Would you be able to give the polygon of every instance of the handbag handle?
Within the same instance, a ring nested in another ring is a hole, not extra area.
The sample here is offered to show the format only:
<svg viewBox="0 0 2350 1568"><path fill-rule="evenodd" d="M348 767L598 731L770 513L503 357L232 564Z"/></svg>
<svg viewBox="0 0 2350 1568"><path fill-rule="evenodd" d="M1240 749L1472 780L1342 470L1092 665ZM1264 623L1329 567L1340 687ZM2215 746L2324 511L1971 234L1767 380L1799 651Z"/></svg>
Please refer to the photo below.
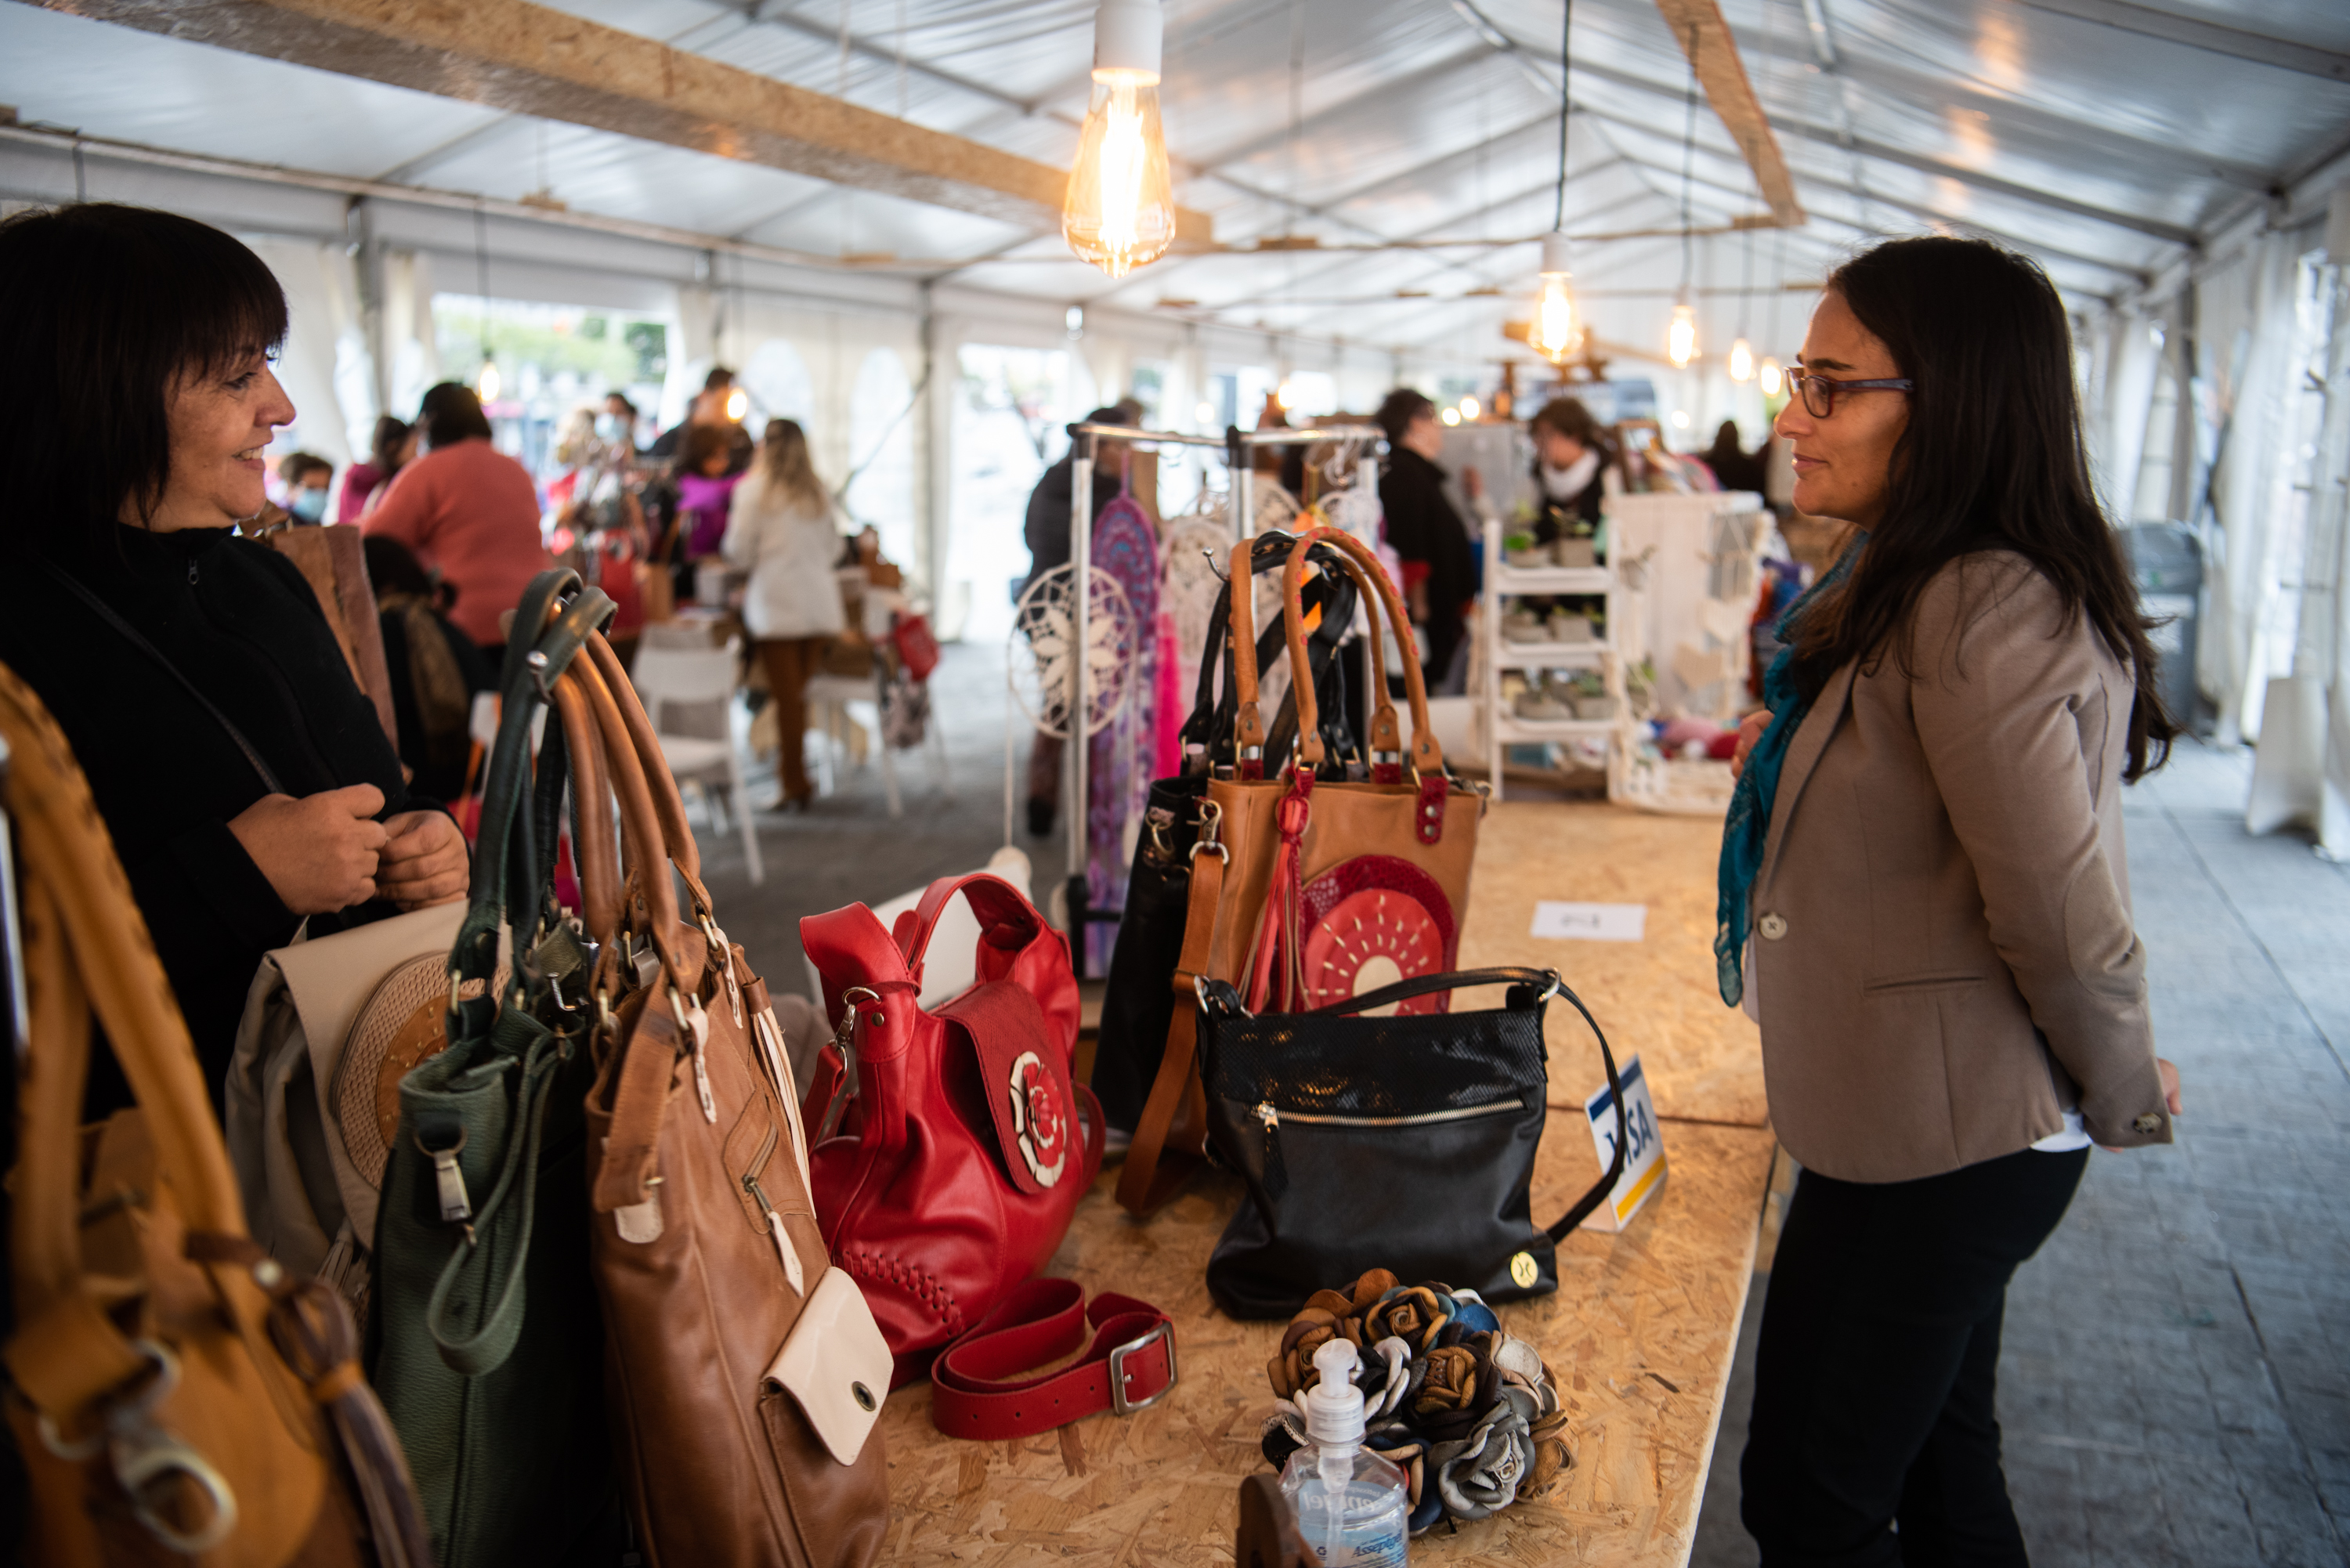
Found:
<svg viewBox="0 0 2350 1568"><path fill-rule="evenodd" d="M1521 967L1492 967L1414 977L1314 1010L1312 1015L1343 1016L1440 992L1496 984L1542 988L1540 1001L1554 993L1565 999L1586 1022L1599 1045L1617 1122L1613 1157L1607 1169L1559 1220L1544 1231L1554 1242L1564 1239L1605 1199L1621 1176L1628 1147L1628 1126L1617 1065L1603 1031L1584 1002L1564 983L1557 971ZM1239 992L1227 981L1201 977L1195 982L1201 1009L1228 1017L1249 1016Z"/></svg>
<svg viewBox="0 0 2350 1568"><path fill-rule="evenodd" d="M702 879L698 844L686 816L681 794L657 734L629 678L607 639L598 637L589 642L588 652L617 710L627 742L646 777L660 833L647 846L665 846L669 861L684 878L700 919L714 919L714 905Z"/></svg>
<svg viewBox="0 0 2350 1568"><path fill-rule="evenodd" d="M1203 754L1214 752L1220 734L1229 744L1236 705L1236 676L1228 674L1221 705L1216 699L1214 677L1220 663L1229 670L1234 668L1231 642L1231 579L1224 582L1211 614L1207 655L1201 661L1193 710L1180 733L1184 747L1199 746ZM1253 576L1285 564L1292 535L1277 530L1257 535L1249 566ZM1376 687L1379 706L1373 721L1372 751L1399 751L1399 742L1380 742L1382 732L1394 731L1393 710L1381 683ZM1366 605L1373 591L1357 566L1337 552L1324 551L1316 564L1343 566ZM1261 638L1254 651L1259 668L1280 650L1285 628L1274 628ZM1379 616L1367 616L1375 668L1384 670L1385 634ZM1310 645L1309 656L1319 653L1319 662L1309 667L1316 680L1326 671L1336 641ZM1324 610L1326 616L1351 618L1354 605L1338 606L1335 597Z"/></svg>
<svg viewBox="0 0 2350 1568"><path fill-rule="evenodd" d="M620 693L634 694L622 676L621 692L616 692L596 649L609 656L608 643L598 634L590 641L591 658L574 666L599 736L598 743L619 811L622 834L622 860L629 884L645 908L644 933L658 955L681 1005L697 994L699 976L690 972L675 941L681 918L670 872L675 854L666 846L654 778L666 781L672 794L675 784L665 765L648 770L638 747ZM626 899L614 898L612 936L628 914ZM617 963L617 946L605 932L590 929ZM712 951L707 961L723 963L727 955Z"/></svg>
<svg viewBox="0 0 2350 1568"><path fill-rule="evenodd" d="M571 764L574 850L581 893L582 913L589 936L600 944L609 944L618 933L621 894L618 847L613 830L614 801L600 732L587 692L585 668L576 659L553 686L556 704L567 738Z"/></svg>
<svg viewBox="0 0 2350 1568"><path fill-rule="evenodd" d="M958 892L968 894L974 913L983 924L981 942L983 948L997 932L1018 936L1023 946L1045 928L1035 908L1011 883L993 874L982 872L938 878L929 885L911 917L902 917L892 936L903 955L908 973L919 992L927 946L948 903Z"/></svg>
<svg viewBox="0 0 2350 1568"><path fill-rule="evenodd" d="M1429 717L1424 679L1418 660L1408 614L1383 566L1360 541L1346 532L1325 524L1305 531L1293 548L1284 576L1284 602L1288 638L1293 652L1302 646L1302 611L1298 607L1306 552L1313 544L1326 544L1338 550L1343 557L1361 563L1371 588L1386 609L1400 647L1413 726L1411 767L1423 778L1442 776L1445 763ZM1314 766L1321 762L1321 742L1315 723L1315 697L1310 688L1300 691L1300 731L1305 763Z"/></svg>

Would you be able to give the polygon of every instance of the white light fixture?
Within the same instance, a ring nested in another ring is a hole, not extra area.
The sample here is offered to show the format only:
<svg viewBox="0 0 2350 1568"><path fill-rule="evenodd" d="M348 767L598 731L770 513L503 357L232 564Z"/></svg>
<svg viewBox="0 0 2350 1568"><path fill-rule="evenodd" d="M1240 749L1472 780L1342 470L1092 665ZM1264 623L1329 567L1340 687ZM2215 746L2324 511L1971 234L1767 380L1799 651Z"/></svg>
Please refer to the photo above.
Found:
<svg viewBox="0 0 2350 1568"><path fill-rule="evenodd" d="M1460 401L1458 407L1462 421L1472 421L1479 417L1481 407L1479 400L1472 396L1464 396Z"/></svg>
<svg viewBox="0 0 2350 1568"><path fill-rule="evenodd" d="M484 405L494 402L499 396L502 383L500 374L494 359L485 353L483 363L477 377L476 389L478 399Z"/></svg>
<svg viewBox="0 0 2350 1568"><path fill-rule="evenodd" d="M1752 379L1755 373L1755 362L1750 343L1742 336L1734 341L1728 357L1728 369L1732 380L1742 382Z"/></svg>
<svg viewBox="0 0 2350 1568"><path fill-rule="evenodd" d="M1677 368L1685 368L1697 355L1697 328L1693 306L1685 301L1675 306L1669 333L1668 353L1671 363Z"/></svg>
<svg viewBox="0 0 2350 1568"><path fill-rule="evenodd" d="M1691 423L1690 416L1687 410L1676 409L1671 415L1671 422L1676 430L1687 430Z"/></svg>
<svg viewBox="0 0 2350 1568"><path fill-rule="evenodd" d="M1275 401L1284 413L1295 409L1297 395L1293 380L1285 376L1278 385L1274 393Z"/></svg>
<svg viewBox="0 0 2350 1568"><path fill-rule="evenodd" d="M728 421L741 423L748 410L748 395L739 387L730 391L724 402L724 413Z"/></svg>
<svg viewBox="0 0 2350 1568"><path fill-rule="evenodd" d="M1757 371L1759 390L1766 397L1775 397L1781 394L1784 386L1784 373L1779 362L1773 358L1766 356L1760 361Z"/></svg>
<svg viewBox="0 0 2350 1568"><path fill-rule="evenodd" d="M1555 364L1562 363L1576 349L1581 334L1576 323L1570 287L1571 276L1568 263L1568 237L1564 232L1555 232L1544 237L1541 287L1528 339L1529 346Z"/></svg>
<svg viewBox="0 0 2350 1568"><path fill-rule="evenodd" d="M1164 25L1159 0L1103 0L1097 12L1092 97L1065 200L1064 234L1074 253L1115 278L1162 256L1174 238L1175 211L1159 103Z"/></svg>
<svg viewBox="0 0 2350 1568"><path fill-rule="evenodd" d="M1197 403L1195 410L1195 422L1204 428L1212 426L1216 417L1216 410L1213 404L1204 401Z"/></svg>
<svg viewBox="0 0 2350 1568"><path fill-rule="evenodd" d="M1448 427L1457 427L1461 422L1461 416L1458 408L1448 408L1441 410L1440 417L1441 422Z"/></svg>

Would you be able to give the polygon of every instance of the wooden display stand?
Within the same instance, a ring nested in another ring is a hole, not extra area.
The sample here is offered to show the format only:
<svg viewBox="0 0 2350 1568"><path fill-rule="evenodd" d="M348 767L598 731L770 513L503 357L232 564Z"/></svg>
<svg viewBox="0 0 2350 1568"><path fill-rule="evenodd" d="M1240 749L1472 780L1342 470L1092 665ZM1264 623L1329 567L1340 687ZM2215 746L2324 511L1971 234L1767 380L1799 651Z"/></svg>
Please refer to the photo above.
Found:
<svg viewBox="0 0 2350 1568"><path fill-rule="evenodd" d="M1413 1561L1678 1566L1687 1561L1749 1281L1774 1141L1762 1121L1759 1053L1752 1023L1711 996L1711 867L1719 835L1711 826L1582 805L1496 805L1483 823L1460 963L1555 965L1600 1019L1620 1060L1640 1054L1664 1124L1672 1175L1624 1234L1575 1233L1558 1248L1559 1291L1500 1311L1511 1331L1540 1347L1570 1409L1573 1463L1546 1493L1453 1533L1442 1527L1411 1543ZM931 1427L927 1383L891 1395L881 1425L889 1457L892 1513L883 1562L906 1564L1063 1563L1109 1568L1209 1568L1232 1563L1238 1480L1266 1469L1257 1442L1273 1398L1264 1373L1284 1324L1233 1322L1211 1306L1203 1283L1205 1261L1243 1190L1230 1176L1205 1178L1149 1222L1131 1221L1114 1205L1115 1167L1096 1181L1047 1272L1155 1302L1174 1319L1181 1377L1164 1401L1123 1418L1105 1414L1029 1439L984 1443L948 1438ZM1602 1076L1596 1051L1572 1009L1555 1002L1548 1012L1553 1116L1536 1169L1534 1209L1555 1217L1598 1174L1579 1101ZM1648 940L1638 944L1546 941L1526 936L1539 898L1647 904Z"/></svg>

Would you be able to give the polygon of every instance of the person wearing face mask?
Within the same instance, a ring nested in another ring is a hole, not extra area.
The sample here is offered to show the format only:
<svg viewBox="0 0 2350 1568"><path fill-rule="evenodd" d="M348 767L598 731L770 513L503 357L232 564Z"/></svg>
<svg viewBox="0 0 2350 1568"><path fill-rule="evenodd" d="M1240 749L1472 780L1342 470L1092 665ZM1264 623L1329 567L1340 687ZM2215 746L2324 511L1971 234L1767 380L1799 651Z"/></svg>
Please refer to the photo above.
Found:
<svg viewBox="0 0 2350 1568"><path fill-rule="evenodd" d="M1 459L12 477L9 553L44 590L18 596L0 623L0 659L55 715L88 781L216 1098L261 955L290 941L307 917L314 936L390 912L463 898L468 871L464 839L446 814L413 808L399 760L307 583L289 559L234 530L265 506L264 449L296 413L269 367L288 324L285 296L265 264L234 237L182 216L111 203L21 212L0 222ZM94 1054L88 1110L99 1116L130 1101L119 1067L102 1049Z"/></svg>
<svg viewBox="0 0 2350 1568"><path fill-rule="evenodd" d="M1995 1384L2006 1284L2057 1228L2096 1146L2169 1144L2180 1102L2177 1069L2155 1055L2143 947L2131 919L2121 787L2162 765L2178 726L2164 710L2148 624L2087 472L2065 306L2036 263L1981 241L1928 236L1880 244L1829 275L1775 429L1793 447L1795 507L1856 530L1834 568L1783 618L1761 713L1742 727L1720 867L1716 974L1724 1001L1758 1011L1771 1124L1803 1169L1781 1231L1761 1326L1741 1510L1766 1565L2026 1564L2026 1552L2002 1469Z"/></svg>
<svg viewBox="0 0 2350 1568"><path fill-rule="evenodd" d="M334 472L332 464L323 458L306 452L296 452L281 460L277 470L287 497L284 508L300 524L317 524L324 522Z"/></svg>

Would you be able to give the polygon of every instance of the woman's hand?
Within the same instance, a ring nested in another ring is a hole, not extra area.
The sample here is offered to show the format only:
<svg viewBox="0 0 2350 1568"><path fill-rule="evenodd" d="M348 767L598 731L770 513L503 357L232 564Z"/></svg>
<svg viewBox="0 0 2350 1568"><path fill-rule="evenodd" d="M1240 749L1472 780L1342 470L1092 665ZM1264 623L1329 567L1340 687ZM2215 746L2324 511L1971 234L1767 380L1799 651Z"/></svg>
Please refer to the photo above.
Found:
<svg viewBox="0 0 2350 1568"><path fill-rule="evenodd" d="M390 836L374 818L385 806L382 793L372 784L359 784L297 799L285 794L266 795L229 822L229 827L290 912L304 916L338 910L376 897L379 858Z"/></svg>
<svg viewBox="0 0 2350 1568"><path fill-rule="evenodd" d="M1749 755L1772 721L1773 716L1769 711L1758 711L1745 716L1740 722L1737 745L1731 764L1733 780L1742 775Z"/></svg>
<svg viewBox="0 0 2350 1568"><path fill-rule="evenodd" d="M390 817L384 826L390 836L381 851L377 877L379 895L393 901L404 911L452 901L464 896L469 885L469 863L463 836L452 818L439 811L413 811Z"/></svg>
<svg viewBox="0 0 2350 1568"><path fill-rule="evenodd" d="M2158 1069L2167 1107L2175 1117L2182 1112L2179 1073L2175 1064L2168 1059L2157 1058Z"/></svg>

